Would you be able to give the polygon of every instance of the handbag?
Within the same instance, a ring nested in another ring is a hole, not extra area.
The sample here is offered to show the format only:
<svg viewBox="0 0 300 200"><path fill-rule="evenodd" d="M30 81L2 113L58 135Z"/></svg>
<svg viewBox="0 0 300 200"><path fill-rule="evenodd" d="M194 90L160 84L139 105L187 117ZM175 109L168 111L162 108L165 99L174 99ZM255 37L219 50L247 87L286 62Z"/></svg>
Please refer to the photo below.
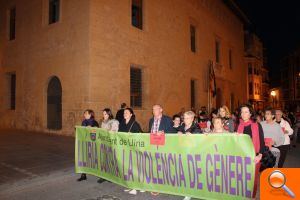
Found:
<svg viewBox="0 0 300 200"><path fill-rule="evenodd" d="M260 162L261 162L261 169L272 168L275 166L276 162L276 158L267 146L264 146L263 149L262 158Z"/></svg>

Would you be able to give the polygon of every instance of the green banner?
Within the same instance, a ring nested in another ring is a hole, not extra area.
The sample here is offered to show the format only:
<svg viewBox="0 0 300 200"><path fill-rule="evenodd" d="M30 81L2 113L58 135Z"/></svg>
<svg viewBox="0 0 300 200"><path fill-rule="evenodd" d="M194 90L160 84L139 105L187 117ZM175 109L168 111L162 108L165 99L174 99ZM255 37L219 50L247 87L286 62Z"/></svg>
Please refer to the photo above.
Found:
<svg viewBox="0 0 300 200"><path fill-rule="evenodd" d="M97 176L128 188L199 198L208 199L244 199L251 198L254 182L254 176L255 166L254 161L255 153L251 138L247 135L227 134L210 134L206 135L202 134L187 135L169 134L165 134L165 140L163 145L156 145L150 144L150 134L146 133L133 133L109 132L102 129L76 126L76 133L75 156L75 169L76 173L85 173Z"/></svg>

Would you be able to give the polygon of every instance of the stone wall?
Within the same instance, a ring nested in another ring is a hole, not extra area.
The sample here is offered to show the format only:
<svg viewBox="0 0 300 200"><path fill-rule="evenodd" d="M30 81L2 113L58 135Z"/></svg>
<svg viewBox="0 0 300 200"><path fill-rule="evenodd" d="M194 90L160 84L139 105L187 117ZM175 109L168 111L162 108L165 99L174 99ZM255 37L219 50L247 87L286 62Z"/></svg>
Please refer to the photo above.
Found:
<svg viewBox="0 0 300 200"><path fill-rule="evenodd" d="M230 94L234 93L236 107L238 102L245 102L247 98L246 68L243 62L244 36L242 22L219 0L206 1L158 0L144 1L143 8L143 30L137 29L131 25L131 0L120 1L80 0L76 1L66 0L61 0L61 20L57 23L48 25L48 1L42 0L23 1L19 0L8 1L0 0L0 31L1 35L0 58L1 63L0 68L1 77L0 91L1 95L0 120L0 127L25 129L43 131L47 132L46 95L48 82L52 76L57 76L61 80L63 95L62 99L63 119L63 130L51 132L66 134L73 134L73 127L81 122L83 109L90 108L95 110L97 119L101 118L101 110L106 107L112 108L114 115L122 102L130 103L130 65L142 67L143 77L143 107L135 110L137 118L144 130L147 130L148 120L151 116L152 105L156 103L162 104L166 114L171 115L179 112L181 108L190 109L190 79L196 80L196 108L208 104L208 66L209 60L215 60L215 40L221 41L221 60L215 71L217 79L217 86L222 92L222 104L230 104ZM9 110L5 98L7 98L6 73L16 71L17 81L17 93L16 110ZM7 41L7 9L14 4L17 8L16 37L15 41ZM190 24L196 26L196 53L190 50ZM229 69L229 48L233 53L233 68Z"/></svg>

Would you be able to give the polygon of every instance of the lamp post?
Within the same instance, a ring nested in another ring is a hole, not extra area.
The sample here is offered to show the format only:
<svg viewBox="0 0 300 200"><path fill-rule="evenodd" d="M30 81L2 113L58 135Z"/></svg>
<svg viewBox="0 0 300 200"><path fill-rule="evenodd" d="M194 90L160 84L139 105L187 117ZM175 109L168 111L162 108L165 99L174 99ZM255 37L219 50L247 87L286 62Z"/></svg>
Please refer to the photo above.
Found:
<svg viewBox="0 0 300 200"><path fill-rule="evenodd" d="M273 89L273 91L271 91L271 95L273 100L273 109L275 106L275 99L276 93Z"/></svg>

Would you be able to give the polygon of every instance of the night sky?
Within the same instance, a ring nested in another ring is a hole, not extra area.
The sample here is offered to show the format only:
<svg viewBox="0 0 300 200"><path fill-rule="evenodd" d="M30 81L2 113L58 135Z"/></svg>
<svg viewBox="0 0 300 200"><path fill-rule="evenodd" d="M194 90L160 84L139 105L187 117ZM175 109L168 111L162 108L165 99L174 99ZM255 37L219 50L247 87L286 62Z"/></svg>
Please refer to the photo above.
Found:
<svg viewBox="0 0 300 200"><path fill-rule="evenodd" d="M279 1L267 0L234 0L237 4L249 18L252 24L251 28L261 39L264 45L267 50L268 67L270 71L271 85L274 86L279 86L280 68L279 62L281 58L290 53L298 47L300 47L300 1L296 0Z"/></svg>

